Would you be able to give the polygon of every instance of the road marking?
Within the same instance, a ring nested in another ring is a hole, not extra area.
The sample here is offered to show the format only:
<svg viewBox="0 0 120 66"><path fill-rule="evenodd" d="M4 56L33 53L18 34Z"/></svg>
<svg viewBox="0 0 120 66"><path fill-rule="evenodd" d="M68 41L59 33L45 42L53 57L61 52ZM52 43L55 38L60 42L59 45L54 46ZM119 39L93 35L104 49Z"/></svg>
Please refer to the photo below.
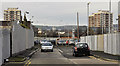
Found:
<svg viewBox="0 0 120 66"><path fill-rule="evenodd" d="M70 59L67 59L70 61L74 63L75 64L79 64L75 62Z"/></svg>
<svg viewBox="0 0 120 66"><path fill-rule="evenodd" d="M63 51L59 49L57 50L62 53L63 53Z"/></svg>
<svg viewBox="0 0 120 66"><path fill-rule="evenodd" d="M26 65L28 66L32 63L30 62Z"/></svg>
<svg viewBox="0 0 120 66"><path fill-rule="evenodd" d="M31 60L30 58L24 65L25 66L27 66Z"/></svg>
<svg viewBox="0 0 120 66"><path fill-rule="evenodd" d="M94 59L105 62L117 62L115 61L110 61L104 60L100 58L97 58L93 56L88 56L92 59Z"/></svg>
<svg viewBox="0 0 120 66"><path fill-rule="evenodd" d="M99 60L100 61L105 61L103 60L99 59L93 56L89 56L90 58Z"/></svg>
<svg viewBox="0 0 120 66"><path fill-rule="evenodd" d="M67 53L65 54L71 55L74 53Z"/></svg>
<svg viewBox="0 0 120 66"><path fill-rule="evenodd" d="M97 55L93 55L105 61L114 62L118 62L118 60L114 60L101 57Z"/></svg>

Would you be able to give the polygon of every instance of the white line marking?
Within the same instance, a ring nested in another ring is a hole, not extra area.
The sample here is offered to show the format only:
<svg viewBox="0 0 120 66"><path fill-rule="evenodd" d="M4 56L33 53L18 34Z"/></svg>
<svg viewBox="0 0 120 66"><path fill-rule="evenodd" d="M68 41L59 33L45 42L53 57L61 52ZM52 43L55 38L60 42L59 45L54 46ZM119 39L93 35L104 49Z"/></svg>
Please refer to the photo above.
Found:
<svg viewBox="0 0 120 66"><path fill-rule="evenodd" d="M70 59L67 59L70 61L74 63L75 64L79 64Z"/></svg>
<svg viewBox="0 0 120 66"><path fill-rule="evenodd" d="M59 49L57 50L62 53L63 53L63 51Z"/></svg>

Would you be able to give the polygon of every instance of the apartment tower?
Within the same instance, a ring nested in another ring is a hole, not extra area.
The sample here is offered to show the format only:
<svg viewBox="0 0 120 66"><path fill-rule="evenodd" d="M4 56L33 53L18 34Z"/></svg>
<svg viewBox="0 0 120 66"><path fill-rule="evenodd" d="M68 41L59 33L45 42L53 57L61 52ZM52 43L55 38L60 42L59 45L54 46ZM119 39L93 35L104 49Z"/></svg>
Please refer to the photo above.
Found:
<svg viewBox="0 0 120 66"><path fill-rule="evenodd" d="M93 14L89 16L89 28L94 28L92 27L97 28L99 28L97 29L101 28L103 34L103 32L108 32L109 30L108 28L110 27L110 31L111 29L112 31L113 19L113 13L108 12L110 11L104 10L99 10L98 13L93 13ZM109 22L110 19L110 23ZM108 25L110 24L110 26ZM109 17L110 17L110 18L109 19Z"/></svg>
<svg viewBox="0 0 120 66"><path fill-rule="evenodd" d="M6 10L4 10L4 20L7 21L16 21L21 19L21 10L18 10L18 8L9 8Z"/></svg>

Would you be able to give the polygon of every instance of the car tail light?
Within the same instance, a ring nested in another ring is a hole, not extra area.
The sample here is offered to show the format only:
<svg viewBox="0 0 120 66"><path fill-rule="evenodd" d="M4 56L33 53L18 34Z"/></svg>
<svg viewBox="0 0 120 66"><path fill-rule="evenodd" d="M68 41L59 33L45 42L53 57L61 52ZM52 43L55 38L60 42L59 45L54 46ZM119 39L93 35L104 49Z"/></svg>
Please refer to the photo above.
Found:
<svg viewBox="0 0 120 66"><path fill-rule="evenodd" d="M88 50L90 50L90 48L88 46Z"/></svg>
<svg viewBox="0 0 120 66"><path fill-rule="evenodd" d="M75 47L75 51L77 51L77 47Z"/></svg>

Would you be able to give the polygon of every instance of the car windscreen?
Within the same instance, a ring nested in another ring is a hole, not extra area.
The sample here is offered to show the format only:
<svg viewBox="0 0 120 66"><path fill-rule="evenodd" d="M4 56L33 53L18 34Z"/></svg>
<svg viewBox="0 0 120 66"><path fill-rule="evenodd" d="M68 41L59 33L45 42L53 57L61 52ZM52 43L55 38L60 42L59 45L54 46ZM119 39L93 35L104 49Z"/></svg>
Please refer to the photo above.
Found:
<svg viewBox="0 0 120 66"><path fill-rule="evenodd" d="M48 43L44 43L46 44L42 44L42 46L52 46L52 44Z"/></svg>
<svg viewBox="0 0 120 66"><path fill-rule="evenodd" d="M75 46L77 47L87 47L89 46L85 43L80 43Z"/></svg>
<svg viewBox="0 0 120 66"><path fill-rule="evenodd" d="M47 42L47 40L42 40L42 42Z"/></svg>

